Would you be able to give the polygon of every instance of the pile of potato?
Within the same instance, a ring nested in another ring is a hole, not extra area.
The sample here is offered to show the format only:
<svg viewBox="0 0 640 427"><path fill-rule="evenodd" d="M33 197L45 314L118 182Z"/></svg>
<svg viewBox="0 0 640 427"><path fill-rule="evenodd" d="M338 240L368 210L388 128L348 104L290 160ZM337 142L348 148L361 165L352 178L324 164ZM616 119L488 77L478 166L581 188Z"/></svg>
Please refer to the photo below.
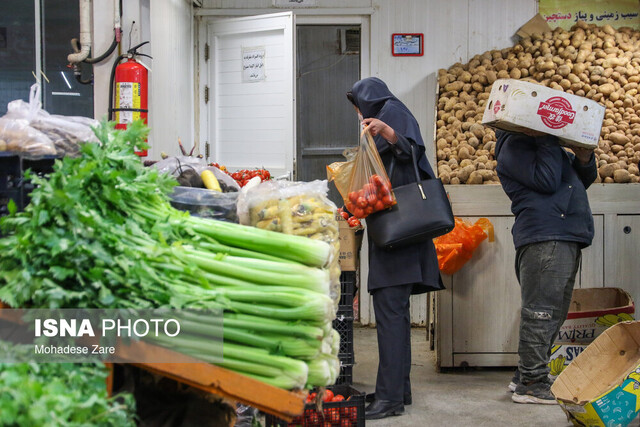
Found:
<svg viewBox="0 0 640 427"><path fill-rule="evenodd" d="M553 31L523 39L513 47L477 55L467 64L456 63L447 70L441 69L438 74L440 89L437 110L436 154L439 176L445 184L490 184L499 183L495 168L495 132L481 124L483 113L494 81L503 78L519 79L542 84L554 89L589 98L607 107L599 144L595 151L599 174L597 182L614 183L639 182L640 140L640 32L628 28L614 29L608 25L600 27L580 21L569 31L558 28Z"/></svg>

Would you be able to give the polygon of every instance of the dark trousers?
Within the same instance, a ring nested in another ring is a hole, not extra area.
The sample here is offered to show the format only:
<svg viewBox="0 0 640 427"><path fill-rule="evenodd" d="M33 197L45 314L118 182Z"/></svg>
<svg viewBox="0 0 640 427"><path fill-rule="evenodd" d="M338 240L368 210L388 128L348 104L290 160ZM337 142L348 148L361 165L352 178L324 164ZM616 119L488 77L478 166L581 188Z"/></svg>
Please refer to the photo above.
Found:
<svg viewBox="0 0 640 427"><path fill-rule="evenodd" d="M575 279L581 261L581 249L577 243L558 241L548 241L528 245L518 249L516 255L516 272L521 288L522 306L519 339L519 369L523 383L545 379L549 372L548 364L552 346L566 317L569 310Z"/></svg>
<svg viewBox="0 0 640 427"><path fill-rule="evenodd" d="M376 289L372 294L376 321L379 357L379 362L375 393L377 399L399 402L403 402L403 395L411 393L410 377L411 359L411 345L410 298L413 285L409 284Z"/></svg>

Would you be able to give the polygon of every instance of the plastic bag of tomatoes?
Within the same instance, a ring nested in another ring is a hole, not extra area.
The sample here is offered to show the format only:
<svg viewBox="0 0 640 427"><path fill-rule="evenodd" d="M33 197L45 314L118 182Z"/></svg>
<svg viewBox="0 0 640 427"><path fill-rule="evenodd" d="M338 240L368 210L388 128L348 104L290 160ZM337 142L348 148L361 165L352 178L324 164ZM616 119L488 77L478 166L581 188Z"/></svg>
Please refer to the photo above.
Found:
<svg viewBox="0 0 640 427"><path fill-rule="evenodd" d="M371 214L391 207L396 203L391 184L381 160L374 141L366 128L361 134L359 145L350 157L347 152L347 161L334 163L327 167L329 180L334 182L344 201L346 209L357 218L365 218Z"/></svg>

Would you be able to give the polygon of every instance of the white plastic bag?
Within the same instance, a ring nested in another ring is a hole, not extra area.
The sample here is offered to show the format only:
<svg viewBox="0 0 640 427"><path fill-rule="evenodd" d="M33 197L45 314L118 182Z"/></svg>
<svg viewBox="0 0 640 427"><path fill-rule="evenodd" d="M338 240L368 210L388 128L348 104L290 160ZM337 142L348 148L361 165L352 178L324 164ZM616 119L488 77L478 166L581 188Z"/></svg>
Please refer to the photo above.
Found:
<svg viewBox="0 0 640 427"><path fill-rule="evenodd" d="M29 101L17 100L9 102L7 114L0 119L0 142L0 152L5 145L8 151L21 152L28 156L36 157L50 155L61 157L67 155L78 155L81 142L98 142L91 127L99 123L91 118L52 115L41 108L40 95L40 84L35 84L31 86Z"/></svg>

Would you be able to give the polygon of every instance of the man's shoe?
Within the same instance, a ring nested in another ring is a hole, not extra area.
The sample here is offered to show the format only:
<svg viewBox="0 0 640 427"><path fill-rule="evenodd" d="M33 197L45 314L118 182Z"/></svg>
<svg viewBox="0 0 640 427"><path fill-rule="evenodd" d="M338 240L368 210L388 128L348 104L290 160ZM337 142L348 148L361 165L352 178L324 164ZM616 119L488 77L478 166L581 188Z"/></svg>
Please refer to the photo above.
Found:
<svg viewBox="0 0 640 427"><path fill-rule="evenodd" d="M517 368L513 376L509 385L508 386L508 390L511 392L515 392L516 389L518 385L521 382L520 377L520 372Z"/></svg>
<svg viewBox="0 0 640 427"><path fill-rule="evenodd" d="M403 402L404 406L408 406L412 404L412 396L409 392L409 394L404 394L403 398ZM374 401L375 399L375 393L367 393L365 397L365 401L366 403L370 403Z"/></svg>
<svg viewBox="0 0 640 427"><path fill-rule="evenodd" d="M514 393L512 396L512 400L517 403L526 403L543 404L554 405L558 403L550 390L550 383L546 380L539 381L533 382L526 384L522 383L518 384Z"/></svg>
<svg viewBox="0 0 640 427"><path fill-rule="evenodd" d="M391 416L400 415L404 413L404 406L401 402L397 402L382 400L374 400L365 410L365 419L368 420L380 419L385 418Z"/></svg>

